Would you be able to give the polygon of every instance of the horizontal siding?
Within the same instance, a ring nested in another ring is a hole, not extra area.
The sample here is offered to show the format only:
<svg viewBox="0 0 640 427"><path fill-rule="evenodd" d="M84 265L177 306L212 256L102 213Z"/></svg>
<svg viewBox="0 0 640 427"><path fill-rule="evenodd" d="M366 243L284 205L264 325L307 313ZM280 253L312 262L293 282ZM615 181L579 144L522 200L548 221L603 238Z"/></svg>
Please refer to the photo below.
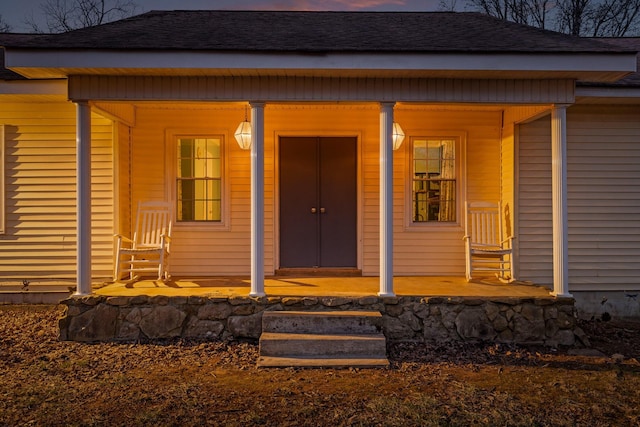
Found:
<svg viewBox="0 0 640 427"><path fill-rule="evenodd" d="M601 289L640 290L640 107L586 106L572 108L567 130L569 142L568 147L568 200L570 252L569 264L571 289L592 288L597 285Z"/></svg>
<svg viewBox="0 0 640 427"><path fill-rule="evenodd" d="M74 279L76 274L76 179L75 130L76 114L73 104L66 102L54 103L0 103L0 123L4 124L5 136L5 233L0 236L0 279ZM93 113L92 122L92 273L95 278L109 276L112 268L113 238L113 190L112 123Z"/></svg>
<svg viewBox="0 0 640 427"><path fill-rule="evenodd" d="M429 136L430 132L437 134L462 134L466 139L466 151L458 152L461 167L460 176L466 176L466 181L462 179L458 181L460 193L458 203L457 224L431 224L411 225L410 220L404 217L404 209L410 209L411 198L410 185L410 166L407 152L410 148L410 144L405 142L394 158L394 273L398 275L437 275L464 276L465 272L463 206L464 197L470 200L500 200L500 112L464 111L427 111L414 110L404 111L400 110L395 118L404 127L408 142L411 136ZM371 168L376 171L375 179L371 181L371 187L375 189L376 198L378 189L377 165L377 154L378 138L371 144ZM369 269L378 272L377 245L375 255L371 257ZM377 227L377 210L372 214Z"/></svg>
<svg viewBox="0 0 640 427"><path fill-rule="evenodd" d="M640 176L640 107L592 106L576 106L568 109L567 152L569 243L569 274L570 290L593 290L640 289ZM551 163L550 122L548 117L520 127L519 226L519 238L520 278L548 284L553 282L552 248Z"/></svg>
<svg viewBox="0 0 640 427"><path fill-rule="evenodd" d="M518 139L518 166L519 174L517 187L518 191L517 227L518 231L515 243L518 249L518 279L532 281L536 283L548 285L553 283L552 212L551 183L551 126L549 117L545 117L533 122L520 125Z"/></svg>
<svg viewBox="0 0 640 427"><path fill-rule="evenodd" d="M223 227L177 223L173 235L171 269L173 275L247 275L250 271L250 157L248 152L240 150L232 136L236 126L244 116L243 108L197 105L175 106L157 104L153 106L141 105L136 111L136 125L132 130L132 207L140 200L165 199L171 192L172 182L166 164L174 155L172 147L165 144L168 135L181 131L189 131L225 135L227 202L230 215ZM373 105L321 106L283 106L268 105L265 114L265 271L269 275L278 267L277 180L277 136L359 136L359 214L358 230L359 242L358 265L365 275L378 275L379 264L379 109ZM467 134L467 153L459 153L466 162L467 188L469 198L496 200L500 198L500 113L475 111L434 111L426 109L398 109L396 120L402 124L408 137L444 131ZM395 275L464 275L463 227L461 223L445 227L408 227L405 216L405 206L411 203L406 198L407 146L407 142L394 155L394 253Z"/></svg>

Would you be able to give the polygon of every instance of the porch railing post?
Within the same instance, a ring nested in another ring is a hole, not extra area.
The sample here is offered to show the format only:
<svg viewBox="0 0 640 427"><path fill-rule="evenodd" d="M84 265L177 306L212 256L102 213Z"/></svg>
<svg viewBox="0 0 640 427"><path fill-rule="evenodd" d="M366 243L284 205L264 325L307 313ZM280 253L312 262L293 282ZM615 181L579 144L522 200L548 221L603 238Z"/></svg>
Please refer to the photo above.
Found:
<svg viewBox="0 0 640 427"><path fill-rule="evenodd" d="M552 144L552 202L553 242L553 276L554 282L553 295L570 297L569 288L568 259L568 226L567 203L567 164L566 153L567 149L566 124L566 115L567 105L555 105L552 109L551 122Z"/></svg>
<svg viewBox="0 0 640 427"><path fill-rule="evenodd" d="M264 110L265 102L250 102L251 108L251 136L252 140L251 147L251 283L250 296L265 296L264 283Z"/></svg>
<svg viewBox="0 0 640 427"><path fill-rule="evenodd" d="M380 105L380 240L379 244L380 248L380 283L379 296L395 296L393 285L393 160L392 131L394 119L394 102L382 102Z"/></svg>
<svg viewBox="0 0 640 427"><path fill-rule="evenodd" d="M77 283L75 295L90 295L91 291L91 109L88 101L76 101L76 148L77 188Z"/></svg>

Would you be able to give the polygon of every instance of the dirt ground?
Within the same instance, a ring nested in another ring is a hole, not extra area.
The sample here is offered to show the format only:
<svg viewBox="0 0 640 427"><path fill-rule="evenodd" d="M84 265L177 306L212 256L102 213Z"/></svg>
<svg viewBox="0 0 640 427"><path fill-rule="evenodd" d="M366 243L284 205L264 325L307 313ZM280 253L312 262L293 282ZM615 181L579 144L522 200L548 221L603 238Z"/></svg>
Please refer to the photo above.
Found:
<svg viewBox="0 0 640 427"><path fill-rule="evenodd" d="M0 311L0 426L42 425L51 426L188 426L205 425L228 426L315 426L319 425L350 426L504 425L513 426L640 426L640 322L585 322L581 325L591 340L592 348L577 350L541 348L488 344L398 344L389 346L390 369L365 369L256 369L257 345L253 343L188 342L82 344L57 341L57 321L62 309L56 306L3 306Z"/></svg>

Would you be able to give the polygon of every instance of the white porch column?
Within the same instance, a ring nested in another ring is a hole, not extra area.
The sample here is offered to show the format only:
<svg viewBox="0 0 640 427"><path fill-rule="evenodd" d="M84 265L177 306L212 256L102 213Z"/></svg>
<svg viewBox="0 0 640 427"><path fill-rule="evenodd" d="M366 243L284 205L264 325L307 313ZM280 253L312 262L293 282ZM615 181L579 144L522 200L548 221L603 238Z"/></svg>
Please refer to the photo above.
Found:
<svg viewBox="0 0 640 427"><path fill-rule="evenodd" d="M77 193L77 289L74 295L90 295L91 291L91 109L87 101L77 101L76 106L76 143Z"/></svg>
<svg viewBox="0 0 640 427"><path fill-rule="evenodd" d="M265 103L261 102L250 102L251 108L251 136L252 140L251 147L251 285L250 296L258 297L265 296L264 285L264 109Z"/></svg>
<svg viewBox="0 0 640 427"><path fill-rule="evenodd" d="M380 283L379 296L395 296L393 285L393 156L392 133L394 118L394 102L384 102L380 104L380 214Z"/></svg>
<svg viewBox="0 0 640 427"><path fill-rule="evenodd" d="M566 152L567 148L566 133L566 105L557 105L552 108L551 122L552 144L552 209L553 231L553 257L554 285L553 294L557 296L571 296L569 291L568 256L568 227L567 204L567 165Z"/></svg>

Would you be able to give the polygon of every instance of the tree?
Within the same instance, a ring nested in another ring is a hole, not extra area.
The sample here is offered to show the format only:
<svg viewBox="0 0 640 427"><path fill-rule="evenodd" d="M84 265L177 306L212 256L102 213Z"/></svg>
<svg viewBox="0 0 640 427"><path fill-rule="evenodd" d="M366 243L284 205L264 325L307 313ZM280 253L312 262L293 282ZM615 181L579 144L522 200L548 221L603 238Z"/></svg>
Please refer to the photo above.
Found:
<svg viewBox="0 0 640 427"><path fill-rule="evenodd" d="M128 17L134 15L137 9L137 4L132 0L46 0L40 5L40 9L43 13L45 17L46 31L53 33L63 32L72 30L101 24ZM34 32L43 32L39 25L32 17L25 22L31 26Z"/></svg>
<svg viewBox="0 0 640 427"><path fill-rule="evenodd" d="M633 33L637 33L640 28L640 0L466 0L466 5L474 10L505 20L534 26L540 28L547 28L578 36L602 36L619 37Z"/></svg>
<svg viewBox="0 0 640 427"><path fill-rule="evenodd" d="M9 24L5 22L1 14L0 15L0 32L10 32L12 31L12 27Z"/></svg>

